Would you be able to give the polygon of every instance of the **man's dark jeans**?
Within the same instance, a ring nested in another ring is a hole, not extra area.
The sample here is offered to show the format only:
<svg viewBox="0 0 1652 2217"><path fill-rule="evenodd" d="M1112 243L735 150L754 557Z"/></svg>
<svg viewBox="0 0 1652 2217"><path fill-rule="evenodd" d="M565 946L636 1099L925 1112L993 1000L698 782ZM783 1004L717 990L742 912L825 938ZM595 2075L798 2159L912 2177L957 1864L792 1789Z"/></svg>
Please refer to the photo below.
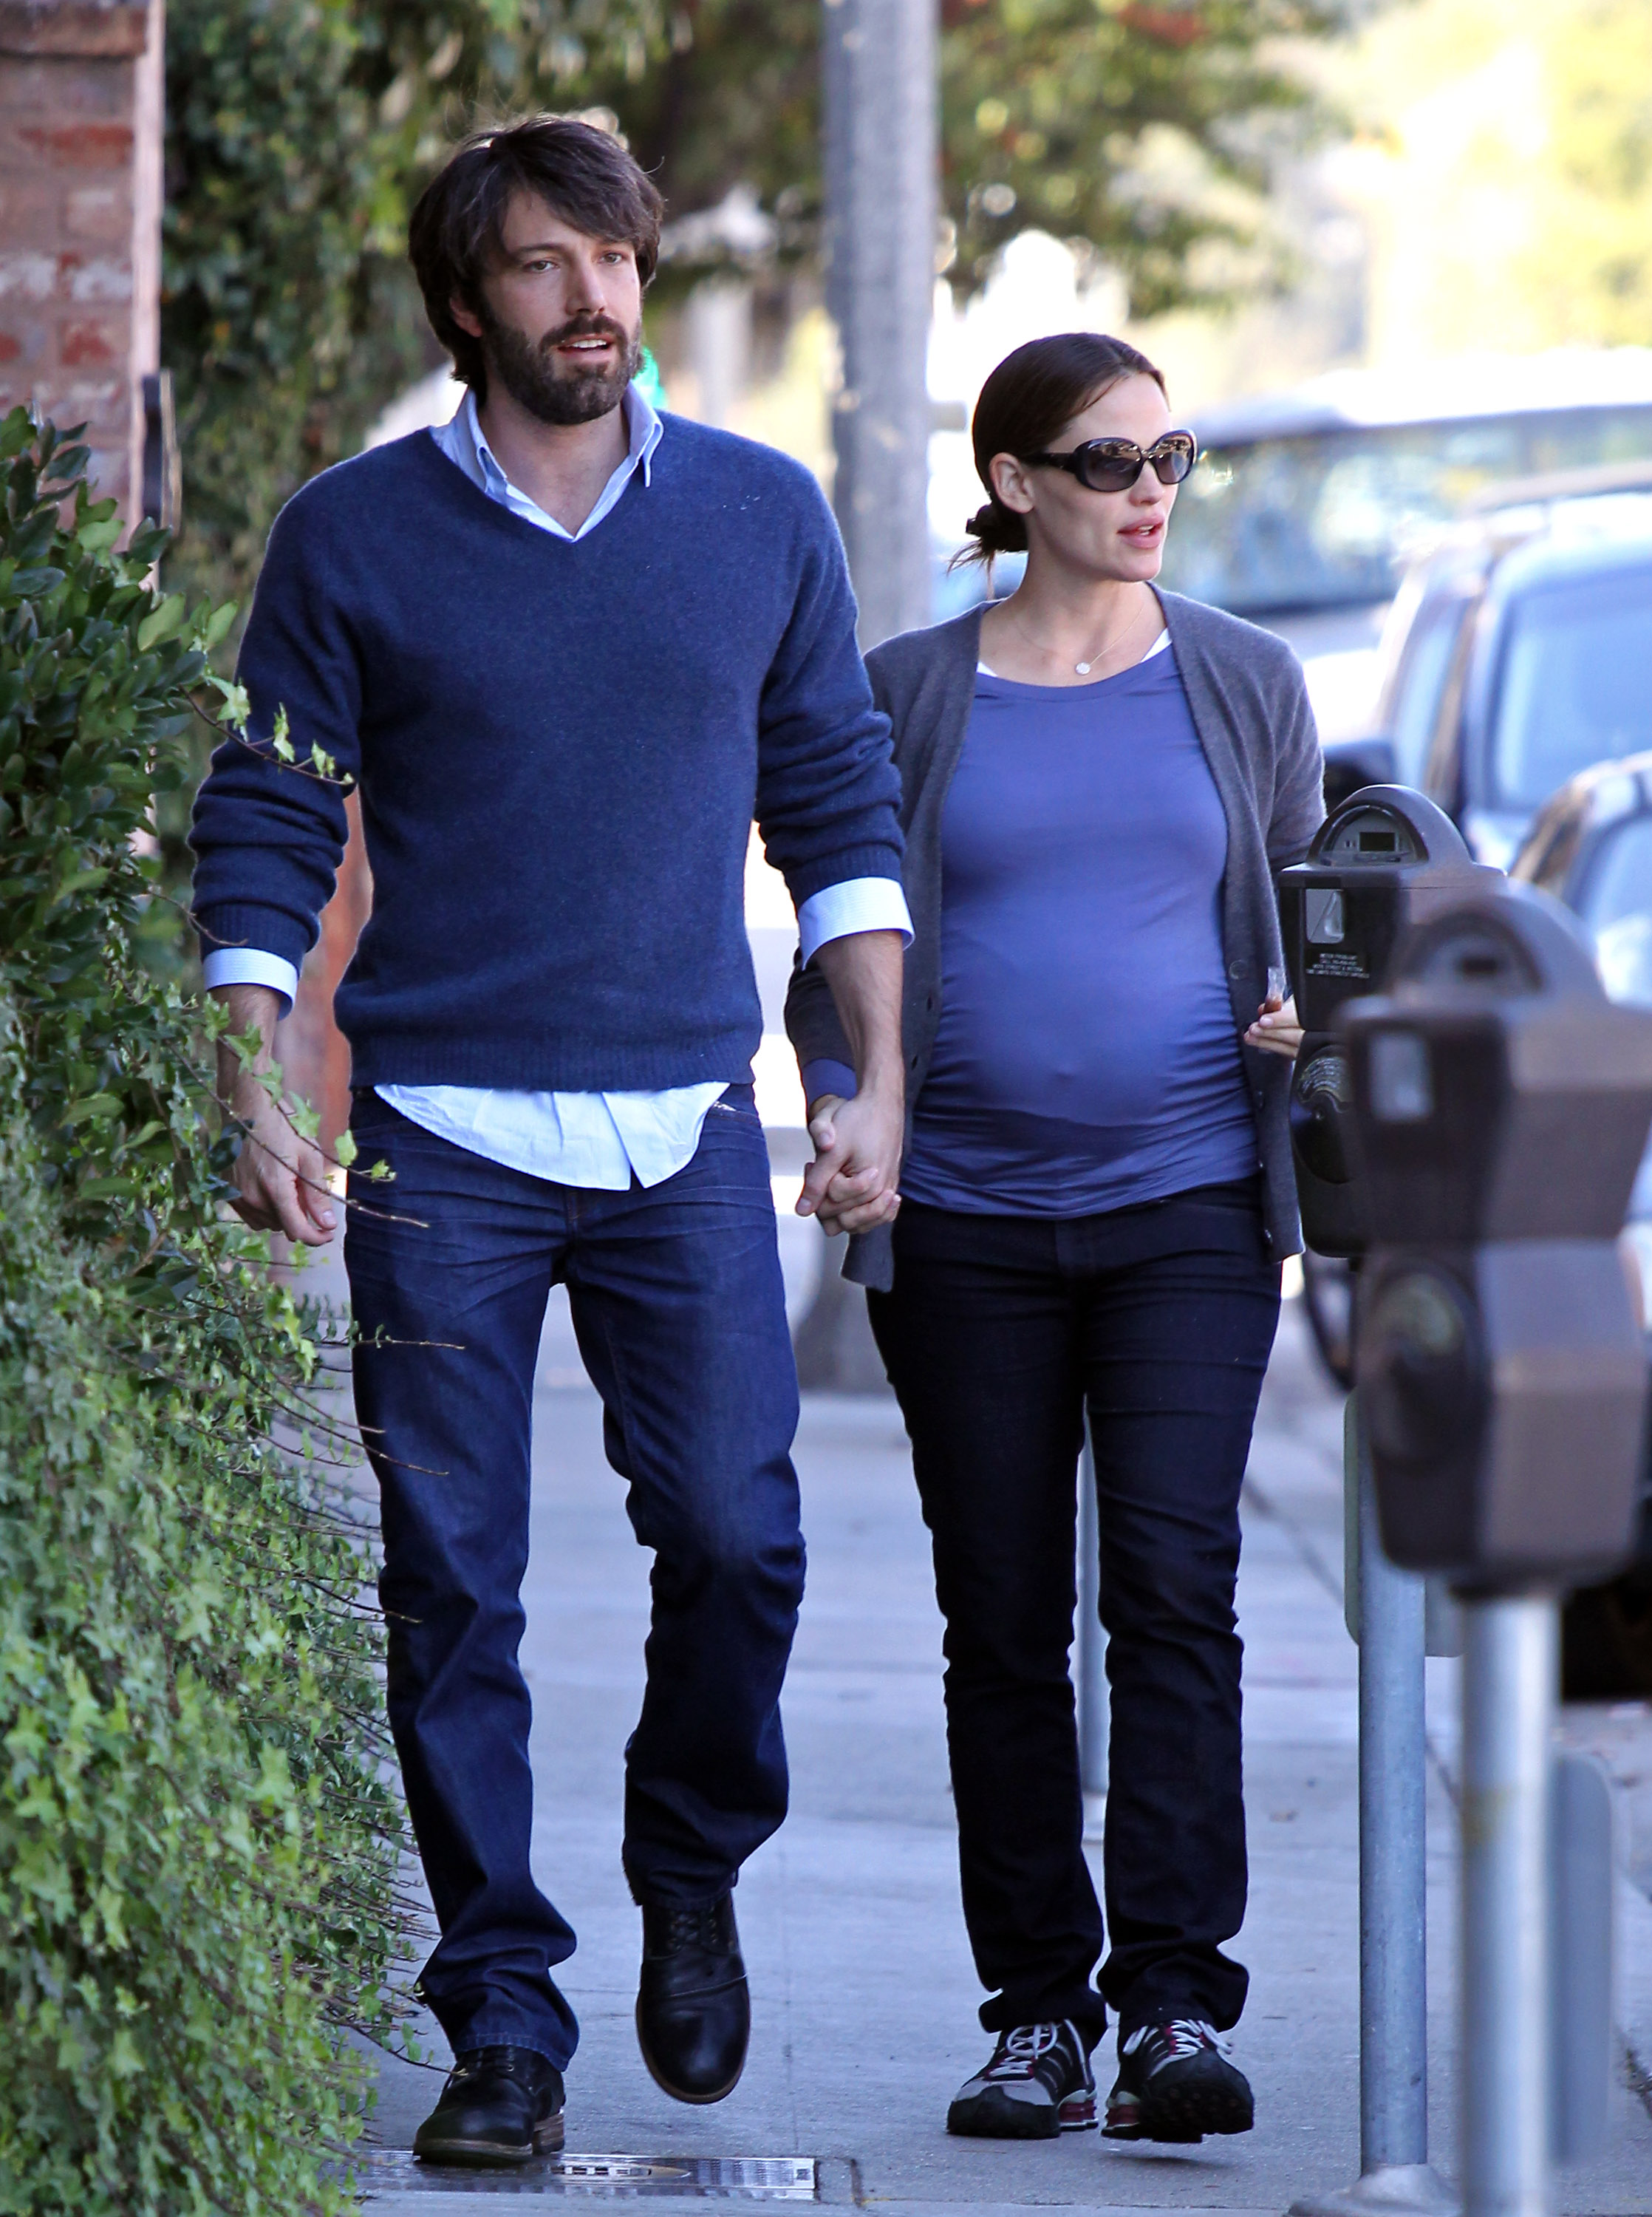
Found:
<svg viewBox="0 0 1652 2217"><path fill-rule="evenodd" d="M608 1458L628 1485L627 1508L638 1542L655 1550L645 1700L626 1753L624 1867L638 1900L693 1905L717 1899L786 1814L787 1781L779 1702L804 1576L798 1488L789 1454L798 1411L764 1138L747 1087L712 1107L693 1161L663 1184L618 1194L561 1187L500 1166L425 1132L370 1093L356 1094L345 1255L360 1343L354 1362L357 1411L381 1486L385 1560L380 1591L389 1625L388 1706L416 1835L441 1930L421 1987L454 2048L524 2045L564 2066L578 2029L549 1971L574 1951L573 1930L536 1887L530 1866L529 1697L518 1664L528 1535L530 1427L534 1368L550 1286L565 1280L583 1358L603 1399ZM395 1175L381 1183L366 1175L381 1159Z"/></svg>
<svg viewBox="0 0 1652 2217"><path fill-rule="evenodd" d="M909 1432L946 1626L946 1709L965 1916L978 1973L993 1996L980 2012L988 2030L1071 2018L1092 2042L1106 2027L1105 1996L1127 2032L1147 2020L1192 2014L1227 2029L1241 2014L1248 1977L1220 1948L1241 1926L1248 1889L1241 1740L1240 1646L1233 1607L1240 1541L1237 1507L1260 1388L1277 1323L1279 1271L1266 1252L1254 1188L1211 1188L1102 1215L1060 1221L965 1213L907 1205L896 1223L894 1289L869 1296L870 1315ZM1104 1868L1111 1949L1096 1994L1089 1980L1103 1945L1103 1924L1082 1850L1082 1806L1069 1652L1075 1613L1076 1471L1088 1406L1099 1492L1101 1616L1108 1632L1111 1729Z"/></svg>

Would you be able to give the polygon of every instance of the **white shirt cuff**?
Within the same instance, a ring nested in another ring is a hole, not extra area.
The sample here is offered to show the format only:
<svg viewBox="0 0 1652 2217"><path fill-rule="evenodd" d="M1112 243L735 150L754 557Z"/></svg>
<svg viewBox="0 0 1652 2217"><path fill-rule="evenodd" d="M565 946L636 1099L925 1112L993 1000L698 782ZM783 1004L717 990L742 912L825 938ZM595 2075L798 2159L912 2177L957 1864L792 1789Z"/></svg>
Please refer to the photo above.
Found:
<svg viewBox="0 0 1652 2217"><path fill-rule="evenodd" d="M902 934L903 945L910 945L914 934L909 911L900 883L892 878L871 877L843 881L824 888L804 901L798 911L801 964L806 967L821 946L840 937L878 930L894 930Z"/></svg>
<svg viewBox="0 0 1652 2217"><path fill-rule="evenodd" d="M207 991L237 985L257 985L269 987L284 997L287 1005L284 1014L290 1011L298 987L298 973L291 963L273 954L254 948L216 949L203 959L203 981Z"/></svg>

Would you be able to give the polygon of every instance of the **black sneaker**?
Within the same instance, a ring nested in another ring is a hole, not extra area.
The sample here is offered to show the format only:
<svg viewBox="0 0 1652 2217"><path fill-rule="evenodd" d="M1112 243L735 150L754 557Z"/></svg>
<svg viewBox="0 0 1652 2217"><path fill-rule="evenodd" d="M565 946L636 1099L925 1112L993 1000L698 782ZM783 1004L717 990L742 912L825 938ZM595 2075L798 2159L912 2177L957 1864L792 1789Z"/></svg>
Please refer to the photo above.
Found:
<svg viewBox="0 0 1652 2217"><path fill-rule="evenodd" d="M1232 2134L1252 2129L1254 2101L1248 2080L1224 2056L1213 2026L1202 2019L1181 2018L1143 2026L1119 2038L1119 2078L1107 2099L1104 2137L1196 2144L1205 2134Z"/></svg>
<svg viewBox="0 0 1652 2217"><path fill-rule="evenodd" d="M958 2135L1023 2139L1055 2137L1059 2132L1094 2128L1096 2119L1094 2081L1085 2046L1074 2024L1066 2022L1024 2025L1001 2034L989 2064L962 2087L948 2110L946 2129Z"/></svg>
<svg viewBox="0 0 1652 2217"><path fill-rule="evenodd" d="M423 2162L483 2166L517 2165L561 2149L564 2144L564 2084L558 2067L534 2051L510 2046L495 2046L459 2053L435 2109L419 2127L414 2141L414 2154Z"/></svg>

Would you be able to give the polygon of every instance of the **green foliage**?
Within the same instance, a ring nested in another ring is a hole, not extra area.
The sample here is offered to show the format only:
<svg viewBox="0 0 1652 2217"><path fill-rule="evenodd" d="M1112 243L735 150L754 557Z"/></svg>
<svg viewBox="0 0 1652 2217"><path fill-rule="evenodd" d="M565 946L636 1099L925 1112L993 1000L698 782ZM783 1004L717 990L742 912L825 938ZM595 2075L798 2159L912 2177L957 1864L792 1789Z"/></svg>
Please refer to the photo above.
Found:
<svg viewBox="0 0 1652 2217"><path fill-rule="evenodd" d="M164 356L177 376L186 470L185 524L175 568L220 595L245 593L275 509L307 475L351 452L383 405L438 356L403 257L408 209L453 135L481 111L607 109L660 181L675 216L710 207L744 182L777 219L781 252L807 261L819 239L819 0L171 0L168 13L168 186L163 321ZM1211 271L1206 246L1246 247L1259 238L1272 135L1323 127L1328 112L1279 58L1283 44L1342 29L1359 0L945 0L941 49L943 190L957 243L953 281L967 289L983 282L998 247L1030 222L1091 245L1124 275L1137 315L1225 293L1234 270ZM668 290L696 274L681 260L664 268Z"/></svg>
<svg viewBox="0 0 1652 2217"><path fill-rule="evenodd" d="M138 960L155 913L154 863L139 851L153 794L178 778L209 644L229 617L157 596L147 578L164 538L153 531L117 553L118 524L79 482L87 456L15 410L0 426L0 2009L9 2038L0 2085L0 2209L16 2217L335 2210L348 2200L327 2166L358 2126L364 2092L344 2030L387 2026L386 1979L408 1936L395 1892L402 1832L379 1725L378 1621L365 1603L363 1530L321 1479L309 1440L329 1436L316 1325L269 1276L263 1244L223 1207L236 1134L217 1131L201 1071L203 1019Z"/></svg>
<svg viewBox="0 0 1652 2217"><path fill-rule="evenodd" d="M943 173L963 281L979 284L1008 234L1032 225L1082 242L1124 278L1135 318L1193 304L1221 305L1230 297L1230 258L1211 272L1209 246L1265 250L1240 263L1249 283L1271 271L1263 201L1275 152L1328 127L1332 114L1283 58L1293 41L1332 37L1347 28L1356 9L1344 0L960 0L943 35Z"/></svg>
<svg viewBox="0 0 1652 2217"><path fill-rule="evenodd" d="M1292 41L1336 35L1360 12L1353 0L945 0L940 14L941 198L956 241L952 281L966 292L984 282L998 250L1018 232L1035 225L1091 249L1125 280L1135 316L1225 297L1223 284L1199 266L1206 244L1251 247L1265 232L1261 202L1276 139L1296 143L1329 125L1331 112L1283 59ZM675 213L716 203L738 181L754 185L792 250L813 252L820 210L818 0L688 0L668 46L635 83L597 71L582 93L613 108L642 160L657 170Z"/></svg>

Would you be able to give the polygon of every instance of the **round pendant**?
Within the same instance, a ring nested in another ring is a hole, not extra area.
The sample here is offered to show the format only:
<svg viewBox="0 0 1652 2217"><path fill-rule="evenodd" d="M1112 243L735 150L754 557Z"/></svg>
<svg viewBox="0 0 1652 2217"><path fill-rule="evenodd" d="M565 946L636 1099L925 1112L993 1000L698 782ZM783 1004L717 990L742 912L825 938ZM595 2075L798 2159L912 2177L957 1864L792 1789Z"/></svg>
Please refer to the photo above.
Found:
<svg viewBox="0 0 1652 2217"><path fill-rule="evenodd" d="M1088 675L1092 665L1088 662L1080 661L1075 664L1076 673L1082 676Z"/></svg>

